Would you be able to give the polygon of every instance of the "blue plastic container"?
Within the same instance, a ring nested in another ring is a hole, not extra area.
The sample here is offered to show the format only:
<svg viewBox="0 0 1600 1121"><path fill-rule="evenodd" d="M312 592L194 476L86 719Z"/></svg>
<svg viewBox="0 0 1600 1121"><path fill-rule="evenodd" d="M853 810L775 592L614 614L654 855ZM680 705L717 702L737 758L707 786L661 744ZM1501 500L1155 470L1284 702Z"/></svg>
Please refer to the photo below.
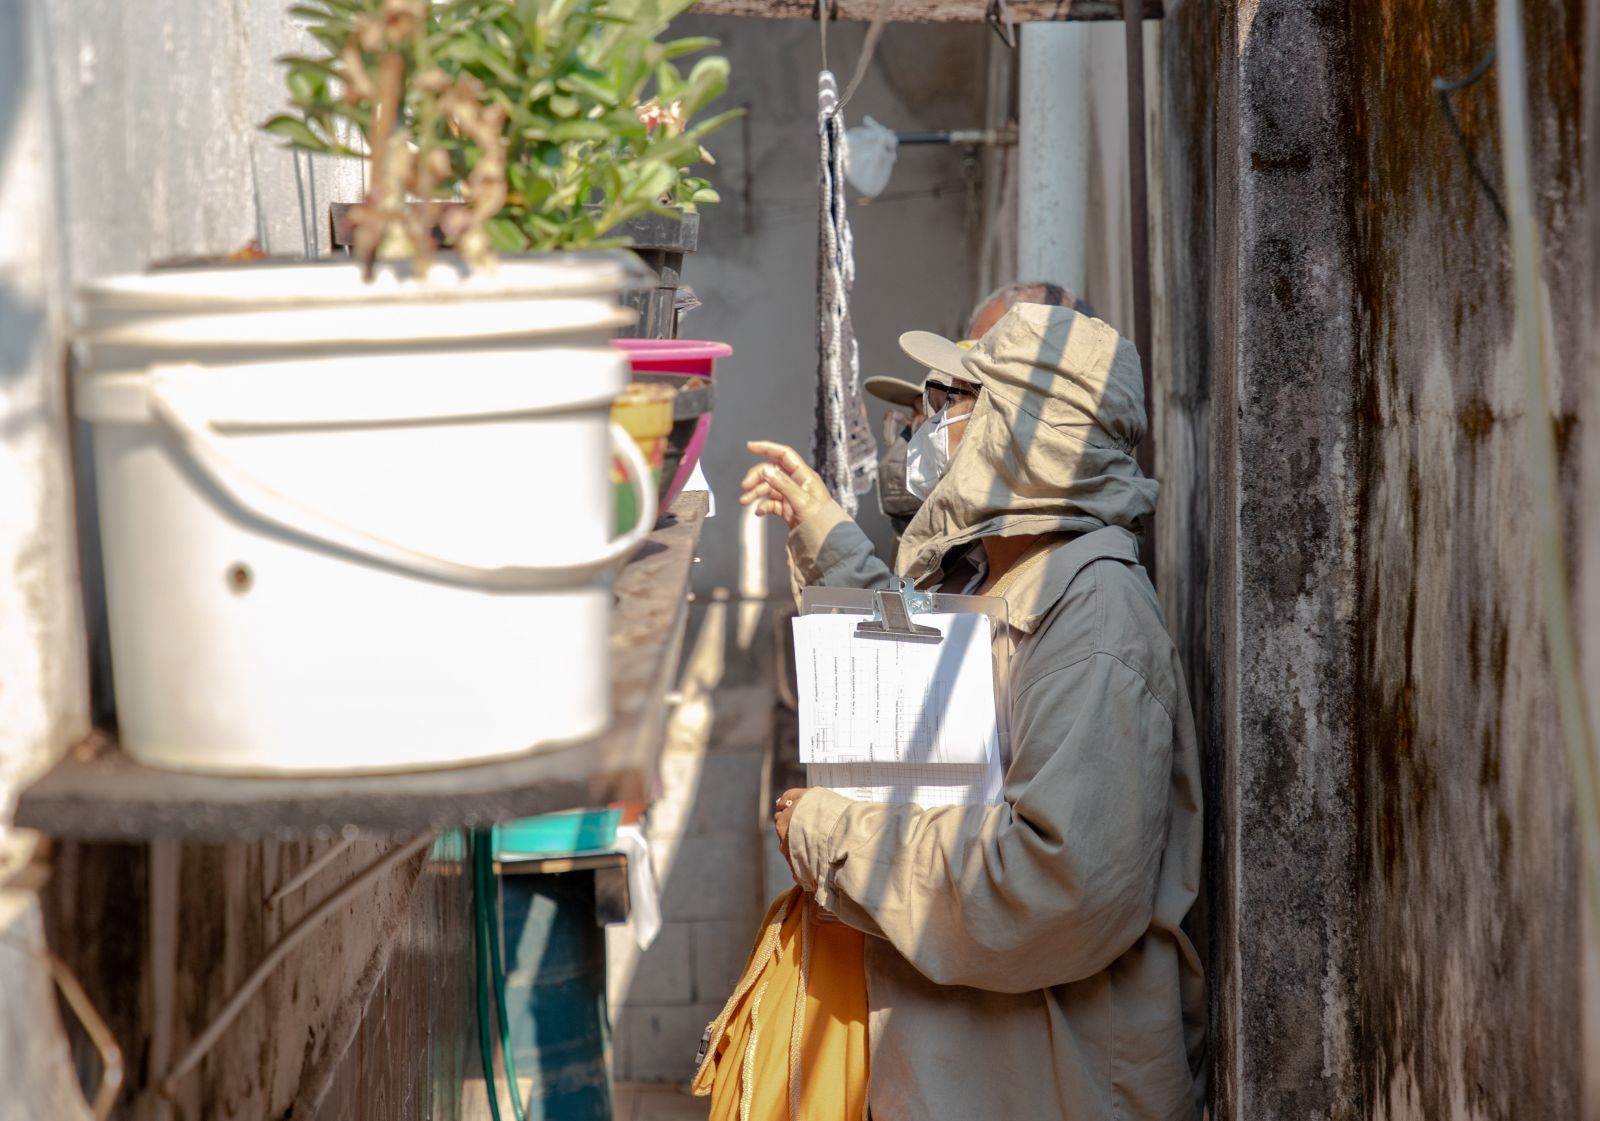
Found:
<svg viewBox="0 0 1600 1121"><path fill-rule="evenodd" d="M512 1046L519 1077L533 1082L526 1105L528 1121L613 1121L609 1063L610 1035L606 997L606 949L603 926L596 922L594 876L583 874L510 874L502 876L504 943L508 968L506 1000Z"/></svg>
<svg viewBox="0 0 1600 1121"><path fill-rule="evenodd" d="M565 855L572 853L609 850L614 844L616 831L621 817L621 807L602 809L570 811L535 816L495 825L493 829L493 849L497 859L513 859L521 857Z"/></svg>

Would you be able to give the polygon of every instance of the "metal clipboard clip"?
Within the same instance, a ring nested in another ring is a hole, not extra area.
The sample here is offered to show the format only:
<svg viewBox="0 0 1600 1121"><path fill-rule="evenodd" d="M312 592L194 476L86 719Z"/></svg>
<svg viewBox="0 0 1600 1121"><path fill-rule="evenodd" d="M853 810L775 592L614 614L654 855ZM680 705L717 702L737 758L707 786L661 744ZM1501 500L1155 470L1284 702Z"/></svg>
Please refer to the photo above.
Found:
<svg viewBox="0 0 1600 1121"><path fill-rule="evenodd" d="M933 590L918 590L910 580L896 576L889 588L875 589L848 588L813 585L801 589L799 615L828 614L855 615L859 620L849 632L856 638L930 644L942 643L945 633L938 628L914 622L917 615L980 614L988 617L995 668L995 700L999 731L1001 765L1010 766L1009 694L1011 646L1008 606L1001 597L950 594Z"/></svg>
<svg viewBox="0 0 1600 1121"><path fill-rule="evenodd" d="M942 642L945 635L936 628L913 622L913 613L930 611L932 607L932 596L917 590L911 580L897 576L891 589L874 589L873 594L876 613L872 619L858 623L855 633L860 637L897 640L934 644Z"/></svg>

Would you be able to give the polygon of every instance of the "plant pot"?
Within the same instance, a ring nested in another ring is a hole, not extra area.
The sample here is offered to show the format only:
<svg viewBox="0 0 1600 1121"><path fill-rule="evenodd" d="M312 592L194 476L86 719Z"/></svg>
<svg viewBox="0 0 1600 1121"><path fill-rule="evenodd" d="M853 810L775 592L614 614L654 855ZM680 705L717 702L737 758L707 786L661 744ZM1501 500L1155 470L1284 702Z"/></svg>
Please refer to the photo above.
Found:
<svg viewBox="0 0 1600 1121"><path fill-rule="evenodd" d="M669 438L674 426L674 404L679 391L672 385L632 383L611 404L611 419L629 434L651 468L651 475L658 496L663 484L663 467ZM614 498L616 532L621 533L639 521L638 503L624 461L618 456L613 459L611 476ZM660 503L658 509L664 508L665 503Z"/></svg>
<svg viewBox="0 0 1600 1121"><path fill-rule="evenodd" d="M612 345L626 352L636 381L659 381L678 385L680 389L673 431L669 440L665 463L676 465L671 471L664 463L663 472L666 483L659 496L663 507L678 495L692 474L707 440L712 420L714 400L713 378L716 360L733 355L732 347L725 343L695 340L619 338L612 340Z"/></svg>
<svg viewBox="0 0 1600 1121"><path fill-rule="evenodd" d="M609 581L654 522L649 466L608 413L629 372L606 340L629 316L617 299L637 267L615 254L507 258L492 277L439 263L424 282L403 265L381 266L370 284L353 263L235 265L114 278L84 288L86 367L78 376L77 411L92 427L120 735L126 751L148 765L221 773L300 774L410 770L499 758L594 736L609 724ZM615 453L631 466L642 516L624 537L613 537L609 467Z"/></svg>

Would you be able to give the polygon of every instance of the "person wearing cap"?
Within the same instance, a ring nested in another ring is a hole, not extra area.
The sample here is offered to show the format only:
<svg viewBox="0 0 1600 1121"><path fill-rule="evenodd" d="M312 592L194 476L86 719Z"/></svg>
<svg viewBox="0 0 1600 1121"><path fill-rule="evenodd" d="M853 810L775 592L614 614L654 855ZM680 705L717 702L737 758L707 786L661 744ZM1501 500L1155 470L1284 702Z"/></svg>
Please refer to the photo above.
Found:
<svg viewBox="0 0 1600 1121"><path fill-rule="evenodd" d="M1020 302L1073 308L1081 314L1094 318L1096 314L1090 305L1067 288L1047 281L1033 281L1007 284L995 290L977 304L968 322L967 337L974 339L986 333L1011 307Z"/></svg>
<svg viewBox="0 0 1600 1121"><path fill-rule="evenodd" d="M869 997L870 1113L874 1121L1003 1117L1011 1121L1193 1121L1201 1115L1205 1011L1201 963L1182 926L1198 894L1202 832L1198 751L1182 670L1151 583L1139 563L1135 528L1154 508L1158 484L1141 473L1132 453L1147 429L1139 362L1134 346L1105 323L1062 307L1018 302L964 354L950 341L914 336L905 343L957 392L937 405L921 431L948 431L947 454L929 459L930 492L902 539L894 570L922 587L1002 596L1009 610L1011 757L1002 805L929 807L856 802L822 789L785 791L773 823L796 880L827 912L866 934L864 964ZM741 501L790 525L790 551L816 582L834 586L888 587L892 574L793 449L758 441L749 447L764 460L747 475Z"/></svg>
<svg viewBox="0 0 1600 1121"><path fill-rule="evenodd" d="M889 520L897 543L923 500L907 486L907 459L910 442L928 414L924 407L926 386L890 376L867 377L862 386L868 393L890 404L884 435L885 450L880 459L877 476L880 509ZM968 324L968 337L956 345L967 348L1017 302L1033 302L1057 306L1073 306L1083 314L1094 315L1088 305L1063 287L1047 282L1027 282L1008 284L991 293L975 306ZM944 381L971 390L956 374L945 370ZM907 412L911 415L908 423L898 423ZM912 334L938 339L925 331ZM934 393L942 392L936 385Z"/></svg>
<svg viewBox="0 0 1600 1121"><path fill-rule="evenodd" d="M906 453L909 442L925 418L922 387L903 379L889 376L875 376L864 379L863 386L866 392L891 405L885 416L884 451L878 463L877 482L880 509L890 522L897 541L922 503L906 489Z"/></svg>

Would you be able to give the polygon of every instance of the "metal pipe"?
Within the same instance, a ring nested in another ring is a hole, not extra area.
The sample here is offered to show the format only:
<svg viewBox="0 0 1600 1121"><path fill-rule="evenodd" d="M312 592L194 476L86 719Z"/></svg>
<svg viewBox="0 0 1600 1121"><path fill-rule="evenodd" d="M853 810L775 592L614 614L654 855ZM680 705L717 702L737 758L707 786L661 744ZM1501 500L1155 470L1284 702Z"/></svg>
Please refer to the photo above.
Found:
<svg viewBox="0 0 1600 1121"><path fill-rule="evenodd" d="M1064 23L1029 23L1021 29L1020 94L1020 142L1018 146L1018 226L1025 234L1018 239L1018 280L1052 282L1081 295L1085 291L1088 206L1089 99L1086 95L1087 33L1081 26Z"/></svg>
<svg viewBox="0 0 1600 1121"><path fill-rule="evenodd" d="M150 1038L146 1058L146 1086L155 1087L171 1056L176 1007L177 931L178 926L180 851L177 841L163 839L150 842L148 850L149 872L149 930L148 941L151 1012ZM171 1121L171 1103L157 1093L145 1101L139 1115L147 1121Z"/></svg>
<svg viewBox="0 0 1600 1121"><path fill-rule="evenodd" d="M1133 331L1135 344L1141 361L1146 410L1153 419L1147 429L1153 429L1154 408L1151 380L1151 321L1152 313L1148 213L1148 186L1145 114L1144 61L1142 0L1123 0L1126 51L1130 192L1130 218L1133 294ZM1153 474L1152 435L1148 432L1137 451L1138 461L1147 474Z"/></svg>
<svg viewBox="0 0 1600 1121"><path fill-rule="evenodd" d="M102 1068L100 1082L90 1106L96 1121L109 1121L123 1082L124 1070L122 1052L114 1036L72 971L61 958L46 949L42 955L64 1000L73 1011L99 1054Z"/></svg>
<svg viewBox="0 0 1600 1121"><path fill-rule="evenodd" d="M983 128L912 132L895 132L896 141L900 146L915 145L978 145L1011 146L1017 144L1017 131L1012 128Z"/></svg>

